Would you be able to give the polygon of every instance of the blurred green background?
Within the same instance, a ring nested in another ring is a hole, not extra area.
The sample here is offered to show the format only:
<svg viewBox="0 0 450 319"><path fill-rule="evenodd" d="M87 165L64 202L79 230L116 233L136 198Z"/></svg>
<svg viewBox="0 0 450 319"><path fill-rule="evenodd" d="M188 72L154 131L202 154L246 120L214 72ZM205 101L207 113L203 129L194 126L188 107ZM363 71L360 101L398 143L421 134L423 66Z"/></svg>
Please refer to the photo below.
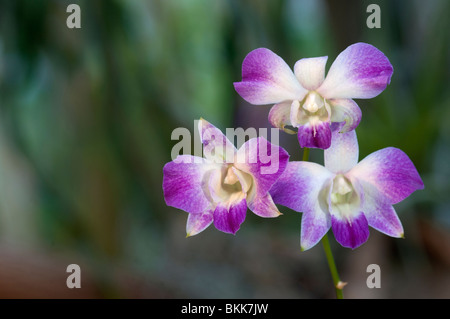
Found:
<svg viewBox="0 0 450 319"><path fill-rule="evenodd" d="M450 22L450 0L419 1L247 0L84 0L0 0L0 298L334 298L334 291L321 244L306 252L300 252L299 240L301 215L280 207L284 215L276 219L261 219L248 211L246 221L236 236L224 234L211 227L195 237L184 239L187 213L165 206L162 190L162 167L170 158L172 130L180 126L194 131L194 120L202 117L219 127L270 127L267 117L270 106L250 106L236 93L232 83L241 80L241 63L247 53L258 47L267 47L285 59L291 68L299 58L328 55L328 68L339 53L349 45L360 41L372 44L385 53L395 68L391 84L380 96L370 100L356 100L364 114L358 130L361 158L381 148L395 146L405 151L414 162L426 186L395 207L404 226L406 239L393 239L372 230L368 242L354 251L341 247L332 239L333 248L342 280L348 282L343 295L349 298L450 298ZM82 271L82 289L66 288L66 266L73 263L79 264ZM368 289L366 266L373 263L381 265L382 289ZM82 29L68 29L66 8L72 2L81 6ZM368 29L366 7L373 2L381 7L381 29ZM280 133L280 144L291 153L291 160L300 160L301 152L295 137ZM312 161L322 162L322 151L312 150Z"/></svg>

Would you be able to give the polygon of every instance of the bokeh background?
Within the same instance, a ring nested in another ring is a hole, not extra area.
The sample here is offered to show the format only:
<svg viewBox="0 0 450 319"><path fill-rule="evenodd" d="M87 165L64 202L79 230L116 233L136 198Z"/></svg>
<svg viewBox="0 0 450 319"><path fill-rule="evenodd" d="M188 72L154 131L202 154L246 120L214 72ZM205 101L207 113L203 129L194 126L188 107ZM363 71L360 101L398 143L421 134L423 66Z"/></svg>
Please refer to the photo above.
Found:
<svg viewBox="0 0 450 319"><path fill-rule="evenodd" d="M276 219L262 219L250 213L236 236L224 234L211 227L195 237L184 238L187 213L165 206L162 190L162 166L170 160L171 148L178 142L171 140L171 131L179 126L194 131L194 120L202 117L219 127L270 128L267 117L270 106L250 106L235 92L232 83L241 79L241 63L247 53L258 47L267 47L283 57L291 67L299 58L328 55L328 68L338 54L350 44L361 41L373 44L388 56L395 69L391 84L382 94L372 100L357 100L364 114L358 130L361 158L381 148L395 146L405 151L414 162L426 186L395 207L405 228L405 239L393 239L372 230L368 242L354 251L339 246L331 236L331 242L342 280L348 282L343 295L348 298L450 298L450 18L450 2L446 0L419 1L405 0L336 1L332 0L111 0L94 1L57 0L0 0L0 298L334 298L334 291L321 244L303 253L299 244L301 214L279 207L284 215ZM82 272L82 289L66 288L66 266L73 263L80 265ZM82 29L68 29L66 8L72 2L81 6ZM373 262L381 266L381 289L368 289L366 267ZM295 137L280 132L280 144L291 153L291 160L299 160L302 154ZM381 7L381 29L368 29L366 7L373 2ZM311 160L322 163L322 151L312 150Z"/></svg>

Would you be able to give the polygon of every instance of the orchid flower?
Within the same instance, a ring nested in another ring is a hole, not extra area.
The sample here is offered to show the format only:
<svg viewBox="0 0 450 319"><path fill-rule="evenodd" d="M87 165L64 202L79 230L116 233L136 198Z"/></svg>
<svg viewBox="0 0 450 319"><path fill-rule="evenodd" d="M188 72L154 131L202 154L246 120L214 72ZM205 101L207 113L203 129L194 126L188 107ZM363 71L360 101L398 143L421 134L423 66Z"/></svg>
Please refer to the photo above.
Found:
<svg viewBox="0 0 450 319"><path fill-rule="evenodd" d="M330 124L334 122L346 122L341 132L351 131L357 127L361 119L361 111L359 107L352 99L356 98L367 99L375 97L383 91L389 83L393 72L393 68L388 59L383 53L373 46L365 43L356 43L348 47L338 55L325 78L325 68L328 56L301 59L294 64L294 73L283 59L268 49L260 48L252 51L245 57L242 67L242 82L234 82L234 87L240 96L253 105L275 104L269 112L269 120L272 125L294 135L296 132L284 127L288 125L298 128L298 139L301 147L318 148L326 149L330 147L331 139L331 131Z"/></svg>
<svg viewBox="0 0 450 319"><path fill-rule="evenodd" d="M331 227L336 239L342 246L354 249L368 240L369 232L369 226L387 235L394 237L403 237L403 230L402 225L392 205L403 200L416 190L425 188L414 165L407 155L399 149L391 147L382 149L371 154L358 163L358 156L359 150L355 130L345 133L340 133L336 130L332 135L332 146L324 152L324 166L310 162L290 162L285 171L270 191L275 203L283 205L299 212L303 212L301 226L301 246L303 251L312 247L328 232Z"/></svg>
<svg viewBox="0 0 450 319"><path fill-rule="evenodd" d="M163 188L165 200L168 205L189 212L186 229L188 237L203 232L212 222L216 228L221 231L234 234L238 231L246 216L247 207L254 213L262 217L276 217L281 214L274 203L268 191L286 168L289 156L283 148L270 143L263 137L249 139L238 151L234 146L223 134L220 130L205 120L200 119L198 127L204 150L204 157L185 155L178 156L175 160L166 164L163 169Z"/></svg>

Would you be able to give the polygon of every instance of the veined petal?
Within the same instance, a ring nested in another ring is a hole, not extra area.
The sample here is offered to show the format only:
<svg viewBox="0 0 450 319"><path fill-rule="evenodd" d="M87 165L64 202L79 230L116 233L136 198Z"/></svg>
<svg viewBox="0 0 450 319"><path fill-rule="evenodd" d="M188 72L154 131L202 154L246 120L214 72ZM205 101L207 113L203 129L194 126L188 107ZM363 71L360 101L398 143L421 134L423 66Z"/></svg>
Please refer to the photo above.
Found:
<svg viewBox="0 0 450 319"><path fill-rule="evenodd" d="M219 129L204 119L200 119L198 123L198 128L203 147L204 156L208 159L217 163L232 163L234 160L234 156L236 151L235 147Z"/></svg>
<svg viewBox="0 0 450 319"><path fill-rule="evenodd" d="M341 219L332 214L331 218L332 230L334 235L336 239L342 246L354 249L366 242L369 236L369 229L367 220L364 214L362 212L358 214L353 216L348 219Z"/></svg>
<svg viewBox="0 0 450 319"><path fill-rule="evenodd" d="M303 212L301 232L301 244L302 250L306 250L314 246L321 239L331 226L331 221L328 209L328 194L331 182L334 175L324 167L318 164L311 162L289 162L285 171L272 188L270 192L275 203L285 206L297 212Z"/></svg>
<svg viewBox="0 0 450 319"><path fill-rule="evenodd" d="M247 200L250 202L254 200L254 197L264 197L276 181L281 175L285 169L288 162L289 156L287 152L282 148L269 142L263 137L251 139L242 145L242 147L238 150L236 158L235 167L249 174L253 177L253 185L251 189Z"/></svg>
<svg viewBox="0 0 450 319"><path fill-rule="evenodd" d="M344 122L345 120L345 125L339 130L342 132L347 132L355 129L359 124L361 120L362 114L361 110L357 104L353 100L349 99L332 99L328 101L331 106L331 122Z"/></svg>
<svg viewBox="0 0 450 319"><path fill-rule="evenodd" d="M180 209L190 213L202 213L208 210L211 206L211 199L206 191L208 184L208 173L218 168L218 164L211 163L202 158L188 155L178 156L176 160L166 164L163 169L163 187L164 197L167 205Z"/></svg>
<svg viewBox="0 0 450 319"><path fill-rule="evenodd" d="M214 224L217 229L226 233L230 233L235 234L239 230L240 226L244 221L246 216L247 204L245 197L240 196L229 203L219 203L214 211Z"/></svg>
<svg viewBox="0 0 450 319"><path fill-rule="evenodd" d="M302 86L306 89L311 91L317 89L321 85L324 80L325 76L325 68L328 57L326 56L322 56L324 57L305 58L298 61L296 63L294 66L294 72L298 80Z"/></svg>
<svg viewBox="0 0 450 319"><path fill-rule="evenodd" d="M316 245L328 231L331 226L331 219L330 215L322 210L319 210L315 212L307 212L303 213L302 217L301 226L301 250L304 251L309 249Z"/></svg>
<svg viewBox="0 0 450 319"><path fill-rule="evenodd" d="M248 208L255 214L261 217L267 218L271 218L280 216L281 214L273 201L272 196L268 193L267 193L263 196L256 196L250 201L248 201Z"/></svg>
<svg viewBox="0 0 450 319"><path fill-rule="evenodd" d="M280 129L290 134L295 134L295 132L291 130L285 128L286 125L291 125L290 118L291 107L292 101L287 101L289 102L282 102L275 105L270 109L269 115L268 117L270 122L272 126Z"/></svg>
<svg viewBox="0 0 450 319"><path fill-rule="evenodd" d="M201 232L207 228L213 221L213 212L210 210L206 211L208 212L197 214L189 214L187 222L186 229L187 237L193 236Z"/></svg>
<svg viewBox="0 0 450 319"><path fill-rule="evenodd" d="M242 82L234 82L234 86L239 95L249 103L258 105L278 103L288 100L293 100L297 99L302 100L307 91L300 84L290 68L283 59L268 49L264 48L260 48L250 52L244 59L242 67Z"/></svg>
<svg viewBox="0 0 450 319"><path fill-rule="evenodd" d="M324 164L326 168L335 173L344 173L351 169L358 163L359 149L356 134L354 130L344 133L339 133L339 130L332 132L331 145L329 148L324 151Z"/></svg>
<svg viewBox="0 0 450 319"><path fill-rule="evenodd" d="M404 233L402 225L395 210L386 197L378 191L377 187L365 182L364 187L356 180L355 186L362 190L364 193L364 201L362 205L362 210L368 222L369 226L391 237L403 237Z"/></svg>
<svg viewBox="0 0 450 319"><path fill-rule="evenodd" d="M357 43L348 47L342 52L341 52L333 63L325 79L322 84L317 90L325 99L349 98L373 98L382 92L390 82L391 77L393 72L393 68L387 57L379 50L373 46L365 43Z"/></svg>
<svg viewBox="0 0 450 319"><path fill-rule="evenodd" d="M298 137L299 143L302 148L306 147L311 148L317 148L326 149L330 147L331 143L331 132L330 123L328 122L318 120L318 121L306 123L298 128Z"/></svg>
<svg viewBox="0 0 450 319"><path fill-rule="evenodd" d="M370 154L360 162L351 170L346 174L359 181L364 189L369 188L366 184L370 184L376 188L380 194L386 197L389 204L394 204L400 202L416 190L425 188L423 183L414 165L407 155L398 148L388 147Z"/></svg>
<svg viewBox="0 0 450 319"><path fill-rule="evenodd" d="M327 195L325 194L323 198L318 195L331 181L335 175L323 166L312 162L295 161L289 162L284 172L269 191L273 199L276 204L280 204L298 212L305 212L307 211L314 212L322 207L324 212L328 212ZM318 206L322 200L322 206Z"/></svg>

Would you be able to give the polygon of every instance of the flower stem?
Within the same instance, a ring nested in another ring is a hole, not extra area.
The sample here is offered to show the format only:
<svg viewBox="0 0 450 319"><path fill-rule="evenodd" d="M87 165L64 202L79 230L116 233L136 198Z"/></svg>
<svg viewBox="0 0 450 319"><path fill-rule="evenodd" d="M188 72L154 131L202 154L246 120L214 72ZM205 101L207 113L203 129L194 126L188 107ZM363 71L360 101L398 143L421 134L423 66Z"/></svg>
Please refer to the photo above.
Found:
<svg viewBox="0 0 450 319"><path fill-rule="evenodd" d="M322 239L322 242L326 256L328 264L336 291L336 295L337 299L343 299L343 292L342 290L346 283L340 281L339 273L338 273L332 252L327 234L325 234ZM305 147L303 150L303 161L309 161L309 155L310 149Z"/></svg>
<svg viewBox="0 0 450 319"><path fill-rule="evenodd" d="M303 151L303 159L301 160L305 161L308 161L309 157L310 149L308 148L304 148Z"/></svg>
<svg viewBox="0 0 450 319"><path fill-rule="evenodd" d="M323 245L328 263L328 264L332 277L336 292L336 295L337 299L343 299L343 292L342 290L345 283L341 282L340 279L336 266L331 249L329 241L327 234L325 234L321 241Z"/></svg>

